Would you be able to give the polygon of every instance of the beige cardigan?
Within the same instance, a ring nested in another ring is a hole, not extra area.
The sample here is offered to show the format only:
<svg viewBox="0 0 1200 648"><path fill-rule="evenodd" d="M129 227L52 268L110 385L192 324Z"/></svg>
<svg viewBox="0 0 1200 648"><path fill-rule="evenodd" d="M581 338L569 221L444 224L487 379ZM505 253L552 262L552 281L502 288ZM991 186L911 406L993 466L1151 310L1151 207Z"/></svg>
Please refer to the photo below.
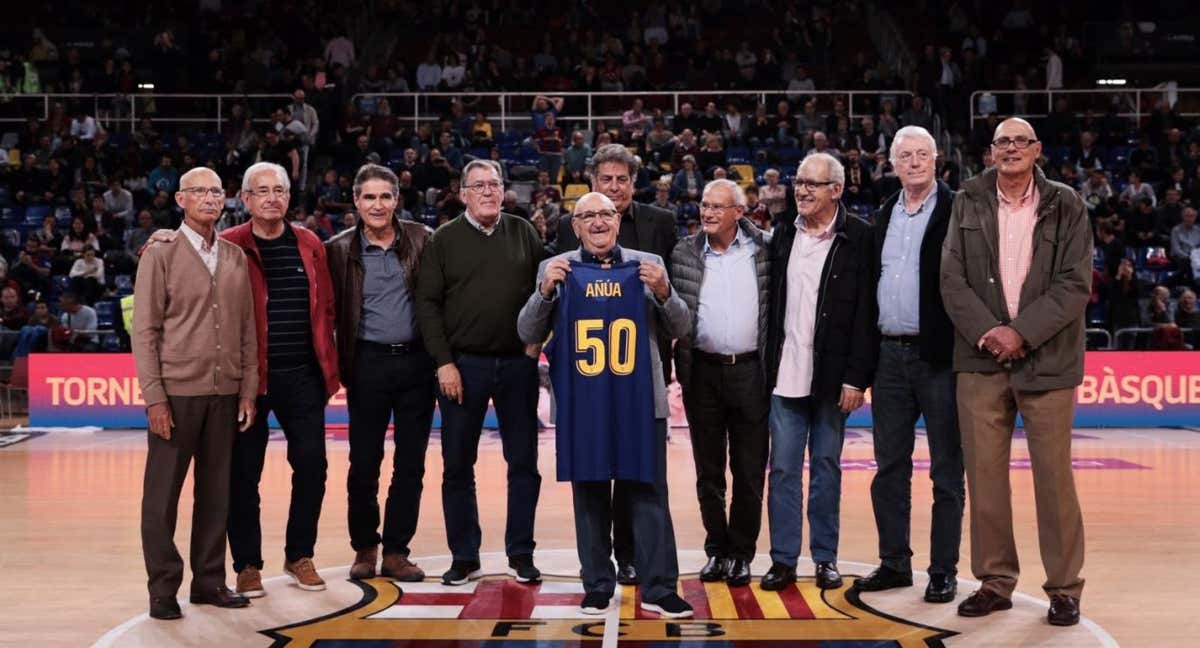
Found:
<svg viewBox="0 0 1200 648"><path fill-rule="evenodd" d="M246 399L254 399L258 390L257 343L252 296L244 253L239 247L215 236L219 256L215 275L210 275L198 253L185 236L179 235L174 241L150 243L139 261L135 290L135 303L131 341L140 385L146 406L166 401L168 396L238 395Z"/></svg>

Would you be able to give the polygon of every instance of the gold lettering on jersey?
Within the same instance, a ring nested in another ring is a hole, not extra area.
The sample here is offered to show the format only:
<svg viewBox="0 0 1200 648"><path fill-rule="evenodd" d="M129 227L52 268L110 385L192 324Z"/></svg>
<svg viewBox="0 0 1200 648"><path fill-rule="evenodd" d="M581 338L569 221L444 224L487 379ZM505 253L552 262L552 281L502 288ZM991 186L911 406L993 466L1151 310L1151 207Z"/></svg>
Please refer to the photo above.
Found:
<svg viewBox="0 0 1200 648"><path fill-rule="evenodd" d="M608 280L595 280L586 284L585 291L585 298L606 297L622 297L622 291L620 283Z"/></svg>

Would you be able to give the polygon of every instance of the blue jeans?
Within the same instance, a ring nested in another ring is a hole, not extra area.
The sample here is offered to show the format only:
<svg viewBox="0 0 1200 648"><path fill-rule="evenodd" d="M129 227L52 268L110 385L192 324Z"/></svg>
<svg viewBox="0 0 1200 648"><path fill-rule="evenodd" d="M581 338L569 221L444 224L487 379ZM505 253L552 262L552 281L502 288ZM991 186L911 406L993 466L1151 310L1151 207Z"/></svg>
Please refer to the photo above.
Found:
<svg viewBox="0 0 1200 648"><path fill-rule="evenodd" d="M768 514L772 562L792 567L796 566L801 549L803 503L803 469L806 446L809 452L810 464L808 519L810 530L810 554L815 562L836 562L839 537L841 477L840 461L847 415L841 412L835 400L807 397L795 398L772 395L769 420L771 440L768 504Z"/></svg>
<svg viewBox="0 0 1200 648"><path fill-rule="evenodd" d="M930 474L933 485L933 500L931 526L930 574L953 576L957 573L964 503L964 464L956 407L956 377L950 367L934 367L921 359L918 345L885 340L882 344L873 389L873 438L877 471L871 486L872 501L879 537L880 557L883 565L899 571L911 572L910 521L915 426L919 416L924 415L931 461Z"/></svg>

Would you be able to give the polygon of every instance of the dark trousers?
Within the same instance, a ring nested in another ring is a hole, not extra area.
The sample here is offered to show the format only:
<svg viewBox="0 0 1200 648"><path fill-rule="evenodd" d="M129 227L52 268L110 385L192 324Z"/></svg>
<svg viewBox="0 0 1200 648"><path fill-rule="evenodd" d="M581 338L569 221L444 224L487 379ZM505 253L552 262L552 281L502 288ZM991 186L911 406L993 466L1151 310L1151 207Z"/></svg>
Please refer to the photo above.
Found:
<svg viewBox="0 0 1200 648"><path fill-rule="evenodd" d="M886 340L882 342L872 395L874 452L878 469L870 487L878 533L880 557L885 566L901 571L912 571L910 539L912 463L917 418L924 415L931 462L930 475L933 485L930 574L954 576L957 572L964 505L964 470L962 446L957 416L955 375L951 369L933 367L920 358L918 345Z"/></svg>
<svg viewBox="0 0 1200 648"><path fill-rule="evenodd" d="M666 419L657 419L656 424L659 453L659 481L652 483L622 480L572 483L573 501L578 556L582 567L585 592L612 596L616 583L614 566L611 559L612 548L609 534L617 486L621 486L629 504L634 532L638 540L633 548L634 554L633 562L640 576L642 585L642 600L653 602L677 590L678 570L674 532L669 508L666 474Z"/></svg>
<svg viewBox="0 0 1200 648"><path fill-rule="evenodd" d="M756 552L756 542L761 528L763 497L769 442L768 416L770 403L760 362L756 359L731 365L723 365L694 356L690 385L684 391L684 403L688 418L697 477L696 488L702 522L706 532L704 548L707 555L752 560ZM726 517L726 456L733 483L732 500Z"/></svg>
<svg viewBox="0 0 1200 648"><path fill-rule="evenodd" d="M239 572L246 567L263 568L259 486L269 437L268 416L273 410L287 440L287 458L292 470L292 488L285 542L285 559L290 562L313 557L319 519L325 492L327 465L325 441L325 383L319 367L315 362L301 367L284 370L269 370L267 380L268 392L257 399L255 423L248 431L236 436L233 447L228 525L228 536L234 571Z"/></svg>
<svg viewBox="0 0 1200 648"><path fill-rule="evenodd" d="M436 384L432 360L424 350L397 355L360 346L356 351L356 371L347 389L349 420L350 464L347 481L348 499L348 523L352 546L356 551L374 548L382 543L384 554L410 554L409 544L416 531L422 492L426 450L431 428ZM381 536L378 497L379 479L388 422L394 418L393 440L395 445L391 479L386 502Z"/></svg>
<svg viewBox="0 0 1200 648"><path fill-rule="evenodd" d="M175 598L183 577L183 561L174 542L179 496L191 462L195 459L193 512L190 544L191 588L192 592L209 592L225 584L225 542L232 448L236 426L238 395L167 397L175 426L168 441L149 433L141 512L141 535L150 596Z"/></svg>
<svg viewBox="0 0 1200 648"><path fill-rule="evenodd" d="M634 559L634 526L632 520L632 507L629 494L626 488L627 482L621 480L614 483L612 505L612 538L613 554L619 565L633 564ZM671 357L672 341L669 336L659 336L658 345L664 377L664 385L670 385L672 376L672 361Z"/></svg>
<svg viewBox="0 0 1200 648"><path fill-rule="evenodd" d="M462 378L464 399L461 405L438 394L438 402L442 415L441 435L444 471L442 487L443 507L449 547L454 560L478 561L481 539L474 469L482 426L490 399L495 406L504 457L507 464L507 508L505 544L507 556L531 555L534 549L534 525L541 480L537 465L537 418L538 376L536 360L524 355L492 356L457 354L455 361Z"/></svg>

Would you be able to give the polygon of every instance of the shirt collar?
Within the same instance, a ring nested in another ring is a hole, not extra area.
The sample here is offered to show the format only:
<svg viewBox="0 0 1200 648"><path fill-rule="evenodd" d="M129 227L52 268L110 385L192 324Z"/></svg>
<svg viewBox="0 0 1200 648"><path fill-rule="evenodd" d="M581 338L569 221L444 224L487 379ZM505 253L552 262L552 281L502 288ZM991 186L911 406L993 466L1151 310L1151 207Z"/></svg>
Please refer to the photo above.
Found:
<svg viewBox="0 0 1200 648"><path fill-rule="evenodd" d="M599 264L605 262L598 258L581 246L580 249L580 257L582 262ZM621 263L623 259L622 251L619 245L615 245L609 252L608 258L610 263Z"/></svg>
<svg viewBox="0 0 1200 648"><path fill-rule="evenodd" d="M464 211L464 215L469 223L476 229L486 235L490 235L495 232L499 225L503 216L501 214L490 228L484 226L472 216L468 211Z"/></svg>
<svg viewBox="0 0 1200 648"><path fill-rule="evenodd" d="M216 236L214 231L213 243L210 247L201 235L187 225L186 220L180 225L180 230L192 245L198 250L204 252L211 252L216 246Z"/></svg>
<svg viewBox="0 0 1200 648"><path fill-rule="evenodd" d="M802 234L818 240L824 240L831 239L834 235L834 231L837 221L837 215L822 232L810 233L806 227L804 219L801 215L797 215L795 222L798 232Z"/></svg>
<svg viewBox="0 0 1200 648"><path fill-rule="evenodd" d="M359 235L362 252L366 252L373 247L383 249L379 246L370 242L366 236L365 227L359 229ZM392 244L386 249L391 249L395 247L399 236L398 233L393 238Z"/></svg>
<svg viewBox="0 0 1200 648"><path fill-rule="evenodd" d="M725 252L717 252L711 246L707 233L704 237L703 253L707 254L711 253L716 254L722 254L727 253L736 247L741 247L748 244L750 241L749 237L739 224L736 229L736 234L734 239L727 248Z"/></svg>
<svg viewBox="0 0 1200 648"><path fill-rule="evenodd" d="M1000 188L999 181L996 188L998 199L1006 205L1013 205L1014 203L1018 206L1024 206L1033 195L1035 185L1034 178L1031 177L1028 185L1018 201L1011 201Z"/></svg>
<svg viewBox="0 0 1200 648"><path fill-rule="evenodd" d="M907 190L902 188L898 203L906 216L911 217L917 216L925 212L935 200L938 192L936 182L929 194L923 201L919 208L915 212L909 213L906 206Z"/></svg>

